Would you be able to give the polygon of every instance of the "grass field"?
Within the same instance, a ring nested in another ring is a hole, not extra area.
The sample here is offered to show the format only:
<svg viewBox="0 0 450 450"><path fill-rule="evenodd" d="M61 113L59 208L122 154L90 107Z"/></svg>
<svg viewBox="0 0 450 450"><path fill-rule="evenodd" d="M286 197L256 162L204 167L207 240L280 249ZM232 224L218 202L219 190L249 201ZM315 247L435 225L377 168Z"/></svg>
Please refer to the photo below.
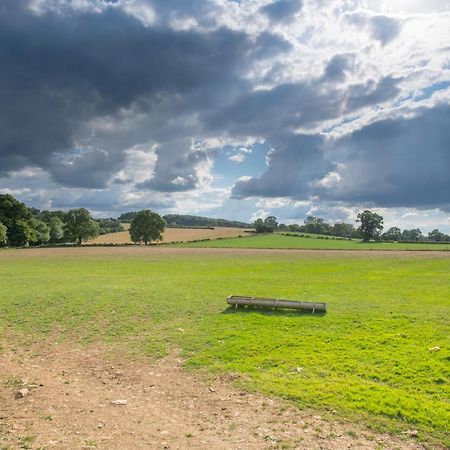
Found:
<svg viewBox="0 0 450 450"><path fill-rule="evenodd" d="M215 227L214 229L198 228L167 228L163 234L163 243L204 239L231 238L230 237L244 236L249 229L225 227ZM123 224L126 231L111 233L99 236L95 239L88 242L90 244L130 244L132 243L128 229L129 229L129 224Z"/></svg>
<svg viewBox="0 0 450 450"><path fill-rule="evenodd" d="M276 253L238 250L229 252L157 248L78 249L0 251L0 334L11 336L18 342L54 335L80 342L103 341L155 356L163 354L173 348L181 348L190 368L205 368L213 372L240 372L246 388L290 399L298 406L349 418L392 431L417 428L421 440L449 445L450 401L450 283L450 256L432 254L359 256L354 252L309 254L300 252ZM234 311L226 308L225 297L233 293L328 302L328 313L324 316L256 310ZM440 351L428 351L439 346Z"/></svg>
<svg viewBox="0 0 450 450"><path fill-rule="evenodd" d="M310 235L309 237L293 236L288 236L276 233L269 235L263 235L247 236L239 238L220 239L198 242L189 242L173 245L188 247L234 248L262 248L273 249L277 248L282 249L312 249L365 250L450 250L450 244L409 243L397 243L375 242L364 243L359 240L344 240L320 237L316 235Z"/></svg>

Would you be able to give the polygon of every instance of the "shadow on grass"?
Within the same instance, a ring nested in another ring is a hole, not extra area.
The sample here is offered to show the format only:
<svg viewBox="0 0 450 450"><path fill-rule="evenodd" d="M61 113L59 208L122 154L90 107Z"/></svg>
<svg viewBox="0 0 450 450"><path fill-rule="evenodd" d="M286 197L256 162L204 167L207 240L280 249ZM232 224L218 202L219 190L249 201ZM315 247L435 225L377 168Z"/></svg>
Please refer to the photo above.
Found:
<svg viewBox="0 0 450 450"><path fill-rule="evenodd" d="M269 316L282 316L297 317L301 316L318 317L322 317L326 315L326 311L315 311L313 314L311 311L307 311L287 309L279 309L263 307L253 306L241 306L237 308L233 306L229 306L220 313L223 314L248 314L252 313L264 315Z"/></svg>

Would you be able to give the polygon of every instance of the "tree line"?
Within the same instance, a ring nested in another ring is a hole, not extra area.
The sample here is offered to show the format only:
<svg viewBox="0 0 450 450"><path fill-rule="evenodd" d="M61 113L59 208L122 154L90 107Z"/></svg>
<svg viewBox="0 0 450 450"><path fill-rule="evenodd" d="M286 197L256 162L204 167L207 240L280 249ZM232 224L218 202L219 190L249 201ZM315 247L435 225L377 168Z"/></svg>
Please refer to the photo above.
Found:
<svg viewBox="0 0 450 450"><path fill-rule="evenodd" d="M35 208L30 208L9 194L2 194L0 198L0 245L20 246L73 243L79 245L102 234L123 231L122 221L130 221L130 237L133 242L148 244L154 241L162 240L162 235L168 223L174 226L211 226L211 222L216 226L251 226L242 222L230 221L185 215L168 215L163 217L149 210L125 213L118 218L93 219L88 209L81 208L64 211L41 211ZM356 221L359 226L348 223L339 223L329 224L323 218L308 216L302 224L280 224L275 216L269 216L264 219L257 219L253 225L257 233L272 233L276 231L317 234L352 239L398 242L435 242L446 243L450 242L450 236L436 229L424 235L419 228L401 230L397 227L392 227L383 233L383 216L369 210L365 210L357 215Z"/></svg>
<svg viewBox="0 0 450 450"><path fill-rule="evenodd" d="M110 218L106 219L93 219L89 210L82 208L74 209L67 211L41 211L35 208L29 208L9 194L2 194L0 198L0 246L10 245L20 247L35 246L51 244L68 244L73 243L79 245L102 234L123 231L124 229L119 219ZM130 237L134 243L143 242L147 244L153 241L162 239L162 233L165 228L165 222L159 214L145 210L135 213L130 228Z"/></svg>
<svg viewBox="0 0 450 450"><path fill-rule="evenodd" d="M0 244L15 246L43 245L50 243L76 243L81 244L81 242L99 235L101 230L99 223L93 220L89 211L83 208L71 210L67 212L59 211L41 211L34 208L29 208L9 194L0 195Z"/></svg>
<svg viewBox="0 0 450 450"><path fill-rule="evenodd" d="M436 229L424 235L419 228L401 230L399 227L392 227L383 233L383 216L369 210L365 210L357 215L356 221L360 226L354 226L353 224L340 222L332 224L327 223L323 218L309 216L305 219L303 224L288 224L278 223L276 216L269 216L264 219L260 218L255 221L253 225L257 233L272 233L276 231L315 234L352 239L361 239L366 242L370 240L390 242L434 242L445 243L450 242L450 236Z"/></svg>
<svg viewBox="0 0 450 450"><path fill-rule="evenodd" d="M187 227L203 228L214 227L252 228L252 225L245 222L228 220L219 218L219 219L200 216L175 214L168 214L163 216L164 219L169 227L178 227L182 228ZM138 212L134 211L121 214L119 217L119 221L126 223L131 222Z"/></svg>

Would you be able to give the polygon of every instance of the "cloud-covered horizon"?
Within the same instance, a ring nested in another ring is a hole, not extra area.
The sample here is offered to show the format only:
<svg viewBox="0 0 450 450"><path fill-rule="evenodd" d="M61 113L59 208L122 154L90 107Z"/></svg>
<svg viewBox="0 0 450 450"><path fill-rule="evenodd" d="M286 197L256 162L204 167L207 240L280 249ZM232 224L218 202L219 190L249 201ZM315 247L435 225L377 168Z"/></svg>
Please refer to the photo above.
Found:
<svg viewBox="0 0 450 450"><path fill-rule="evenodd" d="M401 225L414 221L425 229L434 225L450 232L450 29L450 8L445 1L420 2L355 0L351 2L299 0L200 0L192 3L181 0L3 0L0 6L0 192L10 192L38 208L90 207L96 215L116 215L131 209L150 207L164 212L199 213L245 220L271 213L286 221L299 221L308 214L320 214L330 220L354 220L355 211L370 206Z"/></svg>

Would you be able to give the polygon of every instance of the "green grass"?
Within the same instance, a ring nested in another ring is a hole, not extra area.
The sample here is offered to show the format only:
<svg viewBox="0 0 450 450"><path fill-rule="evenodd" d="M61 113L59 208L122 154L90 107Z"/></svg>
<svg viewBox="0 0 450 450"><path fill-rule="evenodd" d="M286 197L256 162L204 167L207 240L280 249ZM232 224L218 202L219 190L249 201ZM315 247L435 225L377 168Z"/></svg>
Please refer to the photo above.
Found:
<svg viewBox="0 0 450 450"><path fill-rule="evenodd" d="M244 387L291 400L300 407L319 411L336 410L338 415L358 420L387 430L418 429L420 439L450 446L448 427L450 420L450 282L450 258L422 253L411 258L397 255L367 257L337 254L300 256L293 253L286 255L158 255L119 257L112 248L109 256L35 257L14 257L14 251L0 251L0 335L15 336L17 340L43 338L57 331L58 339L66 337L83 342L100 340L152 355L161 355L175 347L182 349L189 367L243 373ZM329 311L325 316L257 310L232 311L226 308L225 297L234 293L328 302ZM442 348L437 353L427 350L436 346Z"/></svg>
<svg viewBox="0 0 450 450"><path fill-rule="evenodd" d="M172 244L169 246L186 247L201 247L224 248L252 248L281 249L337 249L341 250L345 249L352 250L450 250L450 244L410 243L404 243L374 242L364 243L359 240L347 240L321 236L311 235L307 237L297 236L288 236L276 233L270 234L250 236L238 238L228 238Z"/></svg>

